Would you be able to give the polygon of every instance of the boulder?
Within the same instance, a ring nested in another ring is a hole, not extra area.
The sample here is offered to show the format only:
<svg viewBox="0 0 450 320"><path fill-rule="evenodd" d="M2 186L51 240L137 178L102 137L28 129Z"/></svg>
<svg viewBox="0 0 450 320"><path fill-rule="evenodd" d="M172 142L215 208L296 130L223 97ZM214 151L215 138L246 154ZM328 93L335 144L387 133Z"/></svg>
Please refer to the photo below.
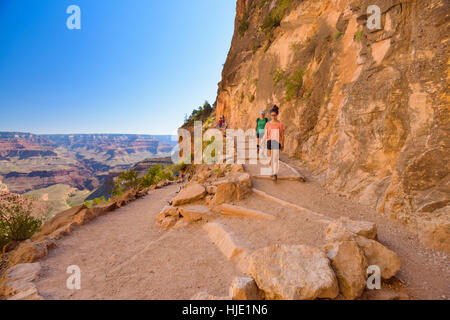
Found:
<svg viewBox="0 0 450 320"><path fill-rule="evenodd" d="M244 173L239 176L237 180L237 186L238 200L240 200L244 199L247 195L251 193L252 186L251 179L250 175L248 173Z"/></svg>
<svg viewBox="0 0 450 320"><path fill-rule="evenodd" d="M38 233L32 237L32 240L37 240L41 239L57 230L70 224L74 222L74 217L82 211L87 209L86 206L82 205L67 210L55 215L54 217L42 225L39 233Z"/></svg>
<svg viewBox="0 0 450 320"><path fill-rule="evenodd" d="M213 213L206 206L196 205L197 206L192 206L180 207L180 213L181 215L184 219L185 220L189 222L195 222L203 220L204 221L208 221L212 219Z"/></svg>
<svg viewBox="0 0 450 320"><path fill-rule="evenodd" d="M303 245L277 245L257 250L251 254L249 271L256 282L258 288L264 291L266 299L273 300L308 300L320 298L326 298L333 299L339 294L338 283L335 275L330 265L330 261L322 250L317 248Z"/></svg>
<svg viewBox="0 0 450 320"><path fill-rule="evenodd" d="M357 236L356 240L358 244L364 252L365 255L368 260L368 265L375 265L380 267L381 273L381 277L384 279L389 279L395 276L398 271L399 271L401 266L401 262L399 258L396 253L390 250L377 241L365 238L366 237Z"/></svg>
<svg viewBox="0 0 450 320"><path fill-rule="evenodd" d="M205 187L199 184L191 184L183 189L174 199L173 202L173 206L179 206L185 204L191 203L202 199L206 196L206 191Z"/></svg>
<svg viewBox="0 0 450 320"><path fill-rule="evenodd" d="M357 235L365 237L369 239L376 240L377 236L377 229L376 224L371 222L365 221L358 221L352 220L346 217L342 217L336 222L341 224L344 228L353 233Z"/></svg>
<svg viewBox="0 0 450 320"><path fill-rule="evenodd" d="M97 217L105 214L115 210L117 207L116 203L114 202L109 202L111 203L106 203L98 204L88 209L89 210L90 210L93 216Z"/></svg>
<svg viewBox="0 0 450 320"><path fill-rule="evenodd" d="M216 190L215 196L213 200L213 204L217 206L222 204L225 203L229 203L237 200L238 198L238 194L236 185L233 182L229 181L224 181L222 182L217 184L217 192Z"/></svg>
<svg viewBox="0 0 450 320"><path fill-rule="evenodd" d="M5 274L3 283L1 286L2 290L1 290L0 294L6 296L12 296L25 293L23 292L31 291L36 289L35 285L32 282L38 278L41 274L42 270L40 263L26 263L22 264L18 264L14 266L7 270Z"/></svg>
<svg viewBox="0 0 450 320"><path fill-rule="evenodd" d="M344 228L342 224L335 221L329 223L327 228L326 231L325 237L325 241L330 244L331 243L343 241L347 241L354 240L356 239L356 235L348 230L349 229Z"/></svg>
<svg viewBox="0 0 450 320"><path fill-rule="evenodd" d="M89 209L84 209L75 216L73 222L77 223L78 226L82 226L90 222L96 218L97 217L95 213L96 212Z"/></svg>
<svg viewBox="0 0 450 320"><path fill-rule="evenodd" d="M132 201L136 200L137 195L137 191L133 189L126 191L123 195L116 198L114 200L118 209L126 205Z"/></svg>
<svg viewBox="0 0 450 320"><path fill-rule="evenodd" d="M450 221L442 219L438 219L426 220L422 219L417 222L418 235L420 242L424 245L428 247L444 251L450 254Z"/></svg>
<svg viewBox="0 0 450 320"><path fill-rule="evenodd" d="M339 284L340 291L345 298L353 300L360 297L364 291L366 284L367 275L366 272L368 265L367 259L355 240L349 240L330 244L325 247L328 257L331 261L334 270Z"/></svg>
<svg viewBox="0 0 450 320"><path fill-rule="evenodd" d="M30 240L26 240L19 245L16 249L8 254L8 259L10 263L10 267L19 264L28 263L32 263L48 255L48 250L46 242L39 242L37 243Z"/></svg>
<svg viewBox="0 0 450 320"><path fill-rule="evenodd" d="M260 300L264 298L264 293L259 290L257 286L255 281L251 278L245 277L237 277L233 279L231 286L229 290L229 296L234 300Z"/></svg>
<svg viewBox="0 0 450 320"><path fill-rule="evenodd" d="M24 281L31 282L37 279L40 275L42 271L41 264L38 262L34 263L30 263L18 264L12 267L6 271L5 276L8 281Z"/></svg>

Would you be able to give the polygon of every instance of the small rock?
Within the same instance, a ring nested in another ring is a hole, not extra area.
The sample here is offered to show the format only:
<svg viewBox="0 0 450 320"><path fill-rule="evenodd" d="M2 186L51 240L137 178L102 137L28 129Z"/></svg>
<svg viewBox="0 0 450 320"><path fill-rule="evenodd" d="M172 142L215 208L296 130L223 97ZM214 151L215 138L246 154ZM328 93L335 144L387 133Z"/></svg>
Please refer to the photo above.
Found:
<svg viewBox="0 0 450 320"><path fill-rule="evenodd" d="M229 295L231 296L232 300L261 300L264 295L258 288L255 281L251 278L241 277L237 277L233 279L232 284L229 291Z"/></svg>

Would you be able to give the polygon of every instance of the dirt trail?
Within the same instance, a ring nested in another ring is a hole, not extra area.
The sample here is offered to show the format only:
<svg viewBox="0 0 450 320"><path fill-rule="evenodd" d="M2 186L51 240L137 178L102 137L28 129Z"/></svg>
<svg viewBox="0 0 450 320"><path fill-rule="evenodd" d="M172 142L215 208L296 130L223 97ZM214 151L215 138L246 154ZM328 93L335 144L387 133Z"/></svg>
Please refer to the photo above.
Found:
<svg viewBox="0 0 450 320"><path fill-rule="evenodd" d="M160 211L173 197L178 187L174 185L155 191L147 196L75 230L72 234L58 242L58 248L52 251L46 258L41 260L44 272L36 284L39 292L46 299L189 299L200 291L206 291L219 296L225 296L233 277L241 274L232 263L225 259L221 253L209 240L207 236L197 224L186 228L167 232L160 231L155 218ZM66 280L69 276L66 272L66 268L71 265L79 265L82 274L80 290L73 291L66 288Z"/></svg>
<svg viewBox="0 0 450 320"><path fill-rule="evenodd" d="M58 243L58 248L41 261L45 271L37 283L40 294L47 299L188 299L198 292L204 291L216 296L226 296L232 278L242 274L233 262L228 260L211 241L200 223L181 229L162 232L155 223L155 217L174 195L178 187L170 186L153 192L148 196L110 214L102 217L72 233ZM373 221L378 225L380 242L396 252L402 261L402 268L395 282L383 285L398 291L406 291L411 298L428 299L448 299L450 295L450 260L446 254L424 248L420 245L416 236L403 226L377 214L374 210L328 192L293 160L284 160L308 178L308 182L280 181L276 183L266 180L252 179L254 187L276 197L304 207L332 219L344 216L354 219ZM324 243L324 232L326 225L321 217L285 207L253 194L237 204L247 208L263 211L276 217L274 221L245 218L233 218L216 215L213 222L219 222L249 253L256 249L274 244L306 244L321 247ZM70 291L64 286L68 275L65 271L68 265L78 265L82 272L82 291ZM245 165L246 170L253 176L260 175L260 168L255 165ZM292 170L282 164L280 176L292 175Z"/></svg>

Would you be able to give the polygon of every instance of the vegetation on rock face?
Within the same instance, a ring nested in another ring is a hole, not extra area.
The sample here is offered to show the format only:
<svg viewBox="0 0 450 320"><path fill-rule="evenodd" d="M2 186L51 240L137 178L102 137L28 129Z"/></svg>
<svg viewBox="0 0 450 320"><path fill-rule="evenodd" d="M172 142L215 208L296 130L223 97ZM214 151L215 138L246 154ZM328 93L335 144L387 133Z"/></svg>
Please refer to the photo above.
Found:
<svg viewBox="0 0 450 320"><path fill-rule="evenodd" d="M265 34L270 34L273 30L281 25L281 22L285 14L290 7L291 5L291 0L278 0L276 6L269 13L264 20L261 27ZM264 6L265 2L263 1L264 3L260 7Z"/></svg>
<svg viewBox="0 0 450 320"><path fill-rule="evenodd" d="M27 240L37 232L38 232L42 223L42 219L38 217L33 216L33 202L31 199L22 197L18 195L9 193L0 195L0 248L2 247L11 241L20 241Z"/></svg>
<svg viewBox="0 0 450 320"><path fill-rule="evenodd" d="M212 106L210 105L208 101L205 101L205 103L197 109L194 109L192 113L189 117L186 114L183 126L184 127L186 127L193 126L195 121L204 121L208 119L210 117L214 110Z"/></svg>
<svg viewBox="0 0 450 320"><path fill-rule="evenodd" d="M303 70L299 70L291 77L285 80L284 84L285 90L285 97L287 101L289 101L297 97L303 84L303 80L304 72Z"/></svg>
<svg viewBox="0 0 450 320"><path fill-rule="evenodd" d="M364 31L363 29L359 31L355 34L355 38L356 42L360 43L362 40L364 35Z"/></svg>
<svg viewBox="0 0 450 320"><path fill-rule="evenodd" d="M248 21L249 15L247 11L244 15L244 17L240 20L239 25L238 32L241 38L245 35L246 32L249 28L250 24L249 19Z"/></svg>

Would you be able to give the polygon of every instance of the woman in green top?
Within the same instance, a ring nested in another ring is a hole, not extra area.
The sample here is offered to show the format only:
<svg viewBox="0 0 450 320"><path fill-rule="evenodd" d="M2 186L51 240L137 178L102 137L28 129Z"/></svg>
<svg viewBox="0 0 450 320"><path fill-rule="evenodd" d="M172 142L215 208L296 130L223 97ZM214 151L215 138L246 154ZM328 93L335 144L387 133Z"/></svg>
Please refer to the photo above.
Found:
<svg viewBox="0 0 450 320"><path fill-rule="evenodd" d="M260 113L260 117L257 119L256 120L256 128L257 142L257 146L258 152L259 154L260 146L260 139L262 139L264 137L265 133L265 128L266 124L270 121L265 117L265 111L261 111Z"/></svg>

